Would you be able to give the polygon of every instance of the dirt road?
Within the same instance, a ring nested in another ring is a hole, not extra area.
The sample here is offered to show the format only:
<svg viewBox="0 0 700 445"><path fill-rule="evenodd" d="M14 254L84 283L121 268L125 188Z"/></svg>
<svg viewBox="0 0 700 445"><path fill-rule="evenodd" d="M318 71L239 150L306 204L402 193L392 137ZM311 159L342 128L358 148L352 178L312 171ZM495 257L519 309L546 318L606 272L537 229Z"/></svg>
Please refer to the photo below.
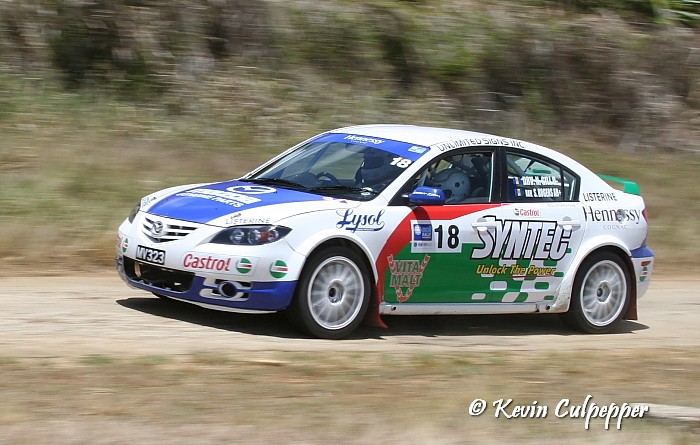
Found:
<svg viewBox="0 0 700 445"><path fill-rule="evenodd" d="M553 315L417 317L386 317L390 329L362 328L349 340L329 341L308 338L297 333L282 315L248 315L217 312L186 304L161 300L141 291L128 288L113 274L102 273L96 276L81 276L0 278L0 303L2 310L0 321L0 356L23 358L66 358L89 355L172 355L215 352L230 354L259 355L277 351L307 351L324 350L414 352L418 351L501 350L642 349L663 347L676 348L700 346L698 323L700 307L700 280L656 276L649 292L639 303L639 321L624 323L616 333L605 335L583 335L570 332Z"/></svg>

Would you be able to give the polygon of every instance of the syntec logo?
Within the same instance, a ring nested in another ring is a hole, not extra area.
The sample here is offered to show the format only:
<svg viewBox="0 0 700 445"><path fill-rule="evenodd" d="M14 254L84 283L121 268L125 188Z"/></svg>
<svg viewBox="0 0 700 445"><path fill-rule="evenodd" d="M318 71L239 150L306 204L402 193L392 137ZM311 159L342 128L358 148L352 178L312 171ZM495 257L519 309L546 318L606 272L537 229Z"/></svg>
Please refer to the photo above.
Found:
<svg viewBox="0 0 700 445"><path fill-rule="evenodd" d="M218 258L212 255L202 256L192 253L187 253L183 259L183 267L190 269L213 271L230 271L231 263L231 258Z"/></svg>
<svg viewBox="0 0 700 445"><path fill-rule="evenodd" d="M495 231L477 231L478 235L484 245L472 252L472 259L486 259L486 258L511 260L512 259L561 260L565 255L569 246L571 235L571 230L565 230L554 221L535 221L501 220L491 217L486 218L493 218L497 224Z"/></svg>
<svg viewBox="0 0 700 445"><path fill-rule="evenodd" d="M584 214L586 221L605 222L615 222L619 223L628 222L639 224L642 214L640 210L632 209L598 209L591 207L584 207Z"/></svg>

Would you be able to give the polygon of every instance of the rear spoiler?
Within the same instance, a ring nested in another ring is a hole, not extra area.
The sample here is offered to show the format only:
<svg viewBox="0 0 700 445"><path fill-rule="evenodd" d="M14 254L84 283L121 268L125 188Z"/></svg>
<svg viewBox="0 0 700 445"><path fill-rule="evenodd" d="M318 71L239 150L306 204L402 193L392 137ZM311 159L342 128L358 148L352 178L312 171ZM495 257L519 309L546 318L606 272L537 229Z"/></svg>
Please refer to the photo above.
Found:
<svg viewBox="0 0 700 445"><path fill-rule="evenodd" d="M612 176L599 174L598 177L604 180L612 182L617 183L623 186L623 192L626 193L641 196L640 188L638 184L630 180Z"/></svg>

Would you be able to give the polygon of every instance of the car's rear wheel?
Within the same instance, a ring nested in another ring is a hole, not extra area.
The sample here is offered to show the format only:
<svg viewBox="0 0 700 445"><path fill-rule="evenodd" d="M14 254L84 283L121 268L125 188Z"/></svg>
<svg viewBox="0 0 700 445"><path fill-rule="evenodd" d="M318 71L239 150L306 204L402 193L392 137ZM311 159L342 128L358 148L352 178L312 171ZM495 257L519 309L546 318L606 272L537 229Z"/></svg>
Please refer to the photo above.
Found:
<svg viewBox="0 0 700 445"><path fill-rule="evenodd" d="M630 273L627 266L619 256L607 251L600 251L589 256L582 264L575 279L569 311L563 315L564 321L575 329L590 333L603 333L611 331L621 320L629 307L632 291Z"/></svg>
<svg viewBox="0 0 700 445"><path fill-rule="evenodd" d="M311 334L321 338L338 339L347 336L360 325L369 305L370 287L367 268L359 255L347 247L335 246L323 250L313 255L306 265L298 284L294 301L290 311L293 320L297 325Z"/></svg>

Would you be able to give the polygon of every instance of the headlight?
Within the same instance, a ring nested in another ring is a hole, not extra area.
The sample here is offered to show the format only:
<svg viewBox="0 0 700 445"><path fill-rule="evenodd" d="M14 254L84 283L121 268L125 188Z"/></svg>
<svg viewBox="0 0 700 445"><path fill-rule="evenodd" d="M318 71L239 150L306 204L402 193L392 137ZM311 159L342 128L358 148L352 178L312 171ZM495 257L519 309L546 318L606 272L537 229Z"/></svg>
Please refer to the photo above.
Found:
<svg viewBox="0 0 700 445"><path fill-rule="evenodd" d="M265 225L251 225L249 226L240 226L234 227L224 230L215 236L211 242L221 244L246 245L260 245L274 242L286 236L292 229L283 226Z"/></svg>
<svg viewBox="0 0 700 445"><path fill-rule="evenodd" d="M140 200L133 208L128 216L128 220L131 224L139 211L140 210L141 202Z"/></svg>

